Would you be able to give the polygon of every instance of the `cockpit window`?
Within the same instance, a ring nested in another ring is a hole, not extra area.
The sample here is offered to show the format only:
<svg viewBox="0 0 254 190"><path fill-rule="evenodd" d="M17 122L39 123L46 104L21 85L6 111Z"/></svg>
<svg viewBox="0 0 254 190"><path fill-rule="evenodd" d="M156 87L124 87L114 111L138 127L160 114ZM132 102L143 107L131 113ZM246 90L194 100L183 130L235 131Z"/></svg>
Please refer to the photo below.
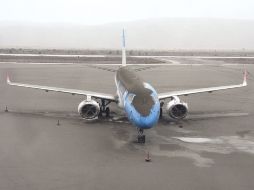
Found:
<svg viewBox="0 0 254 190"><path fill-rule="evenodd" d="M128 100L131 104L135 96L135 94L129 94L128 96Z"/></svg>

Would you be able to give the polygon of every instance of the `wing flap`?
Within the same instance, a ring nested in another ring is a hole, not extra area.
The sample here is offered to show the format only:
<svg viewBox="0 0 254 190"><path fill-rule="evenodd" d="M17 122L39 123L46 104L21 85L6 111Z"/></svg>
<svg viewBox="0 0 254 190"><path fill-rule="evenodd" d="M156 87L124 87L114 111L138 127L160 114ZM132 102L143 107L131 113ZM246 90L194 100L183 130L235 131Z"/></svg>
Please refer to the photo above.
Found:
<svg viewBox="0 0 254 190"><path fill-rule="evenodd" d="M10 80L8 75L7 78L7 83L12 86L15 86L29 88L43 90L47 91L45 92L51 91L64 93L68 93L74 95L81 95L93 97L103 99L114 101L116 100L115 96L110 94L94 92L90 91L79 90L75 89L71 89L56 87L45 86L37 85L28 84L12 82Z"/></svg>
<svg viewBox="0 0 254 190"><path fill-rule="evenodd" d="M247 71L244 72L244 77L243 82L242 84L234 85L221 86L215 87L201 88L195 89L183 90L168 92L164 93L160 93L159 92L158 97L160 100L172 97L172 96L176 96L187 95L200 93L209 92L224 90L238 88L242 87L247 86Z"/></svg>

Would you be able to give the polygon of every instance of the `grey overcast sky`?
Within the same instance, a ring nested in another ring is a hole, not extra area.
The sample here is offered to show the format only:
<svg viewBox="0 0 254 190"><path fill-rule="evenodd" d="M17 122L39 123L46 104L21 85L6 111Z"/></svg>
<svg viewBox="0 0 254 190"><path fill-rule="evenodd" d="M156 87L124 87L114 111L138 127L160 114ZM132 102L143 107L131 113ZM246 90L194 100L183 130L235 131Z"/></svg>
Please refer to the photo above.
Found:
<svg viewBox="0 0 254 190"><path fill-rule="evenodd" d="M239 19L254 19L254 0L123 0L46 0L0 0L0 21L16 21L39 22L63 22L89 25L113 22L129 21L148 18L173 17L201 17Z"/></svg>

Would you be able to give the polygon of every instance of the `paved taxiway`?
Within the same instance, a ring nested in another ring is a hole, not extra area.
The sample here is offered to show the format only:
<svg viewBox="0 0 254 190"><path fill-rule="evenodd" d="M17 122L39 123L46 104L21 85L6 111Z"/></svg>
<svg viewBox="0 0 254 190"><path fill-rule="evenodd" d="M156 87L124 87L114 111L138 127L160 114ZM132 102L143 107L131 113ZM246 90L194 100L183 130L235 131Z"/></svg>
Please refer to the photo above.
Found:
<svg viewBox="0 0 254 190"><path fill-rule="evenodd" d="M190 118L178 123L171 122L165 117L154 129L146 131L147 141L145 145L135 144L136 130L121 117L123 113L115 105L111 105L114 117L112 121L86 122L80 119L76 111L78 105L84 97L57 93L40 91L7 86L5 80L7 71L13 81L53 86L91 90L109 93L115 93L114 78L113 73L88 67L81 64L63 65L45 65L1 64L0 66L0 122L0 189L17 189L21 190L36 189L40 190L51 189L104 189L166 189L196 189L233 189L240 190L254 189L254 116L254 97L253 76L250 76L248 88L188 96L182 98L189 103L190 113ZM182 89L242 83L242 66L211 66L199 65L195 66L177 65L169 66L159 66L149 70L141 71L140 75L160 92ZM149 163L144 162L145 154L149 150L153 161ZM254 74L254 66L248 64L247 68L250 74ZM9 112L3 112L7 104ZM61 126L56 126L59 118ZM181 63L182 59L176 60Z"/></svg>

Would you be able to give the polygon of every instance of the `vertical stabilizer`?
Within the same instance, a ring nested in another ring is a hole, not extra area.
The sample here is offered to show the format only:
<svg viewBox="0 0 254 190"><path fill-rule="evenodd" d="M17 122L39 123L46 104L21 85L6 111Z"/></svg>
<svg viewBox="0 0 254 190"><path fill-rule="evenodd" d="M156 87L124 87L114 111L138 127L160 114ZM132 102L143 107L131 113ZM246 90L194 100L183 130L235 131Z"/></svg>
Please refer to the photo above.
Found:
<svg viewBox="0 0 254 190"><path fill-rule="evenodd" d="M244 69L244 75L243 84L241 85L246 86L247 86L247 77L248 73L245 67Z"/></svg>
<svg viewBox="0 0 254 190"><path fill-rule="evenodd" d="M125 31L123 28L122 39L122 66L126 66L126 56L125 41Z"/></svg>

